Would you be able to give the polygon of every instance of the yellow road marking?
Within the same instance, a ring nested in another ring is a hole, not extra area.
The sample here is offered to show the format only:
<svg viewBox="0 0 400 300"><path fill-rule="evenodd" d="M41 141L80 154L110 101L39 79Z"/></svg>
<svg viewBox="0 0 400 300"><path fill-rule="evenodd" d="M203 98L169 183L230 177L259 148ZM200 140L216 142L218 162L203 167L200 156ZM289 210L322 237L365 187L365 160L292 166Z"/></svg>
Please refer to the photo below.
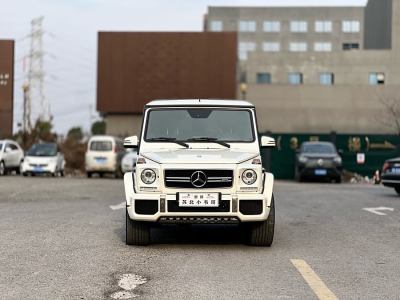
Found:
<svg viewBox="0 0 400 300"><path fill-rule="evenodd" d="M304 279L320 300L339 300L334 294L324 283L319 277L307 263L307 262L301 259L291 259L292 264L296 267Z"/></svg>

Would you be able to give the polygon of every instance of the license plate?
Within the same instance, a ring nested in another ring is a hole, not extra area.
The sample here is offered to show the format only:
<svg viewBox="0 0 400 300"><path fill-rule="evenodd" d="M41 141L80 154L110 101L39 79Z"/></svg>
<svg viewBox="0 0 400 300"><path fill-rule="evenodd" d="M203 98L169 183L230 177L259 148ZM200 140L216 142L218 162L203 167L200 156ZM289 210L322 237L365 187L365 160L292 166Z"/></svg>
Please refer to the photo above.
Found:
<svg viewBox="0 0 400 300"><path fill-rule="evenodd" d="M43 168L41 167L34 167L34 172L43 172Z"/></svg>
<svg viewBox="0 0 400 300"><path fill-rule="evenodd" d="M327 170L325 169L316 169L315 171L315 175L320 176L328 175L327 174Z"/></svg>
<svg viewBox="0 0 400 300"><path fill-rule="evenodd" d="M105 158L95 158L96 162L100 163L104 163L108 160Z"/></svg>
<svg viewBox="0 0 400 300"><path fill-rule="evenodd" d="M219 193L179 193L179 206L182 207L218 207L219 205Z"/></svg>
<svg viewBox="0 0 400 300"><path fill-rule="evenodd" d="M392 168L391 171L391 173L400 174L400 168Z"/></svg>

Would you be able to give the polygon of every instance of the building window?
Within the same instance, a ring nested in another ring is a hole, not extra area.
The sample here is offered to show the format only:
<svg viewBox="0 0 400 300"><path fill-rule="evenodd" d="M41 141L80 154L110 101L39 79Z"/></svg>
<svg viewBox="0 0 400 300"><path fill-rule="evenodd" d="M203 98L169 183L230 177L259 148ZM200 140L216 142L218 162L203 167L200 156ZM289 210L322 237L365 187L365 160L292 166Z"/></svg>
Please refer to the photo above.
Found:
<svg viewBox="0 0 400 300"><path fill-rule="evenodd" d="M256 49L256 43L252 42L240 42L238 47L239 49L238 53L240 61L241 60L247 60L248 56L248 52L255 51Z"/></svg>
<svg viewBox="0 0 400 300"><path fill-rule="evenodd" d="M307 43L303 42L291 42L289 45L289 50L293 52L303 52L307 51Z"/></svg>
<svg viewBox="0 0 400 300"><path fill-rule="evenodd" d="M307 22L305 21L291 21L290 24L290 28L291 32L307 32Z"/></svg>
<svg viewBox="0 0 400 300"><path fill-rule="evenodd" d="M350 33L359 32L360 30L360 22L358 21L342 21L342 31L346 33Z"/></svg>
<svg viewBox="0 0 400 300"><path fill-rule="evenodd" d="M359 49L359 43L343 43L343 50L346 50Z"/></svg>
<svg viewBox="0 0 400 300"><path fill-rule="evenodd" d="M256 22L254 21L239 21L239 31L242 32L255 32L256 30Z"/></svg>
<svg viewBox="0 0 400 300"><path fill-rule="evenodd" d="M280 25L280 21L265 21L263 24L263 28L264 32L279 32L281 27Z"/></svg>
<svg viewBox="0 0 400 300"><path fill-rule="evenodd" d="M316 21L315 24L315 32L332 32L332 21Z"/></svg>
<svg viewBox="0 0 400 300"><path fill-rule="evenodd" d="M271 84L271 74L269 73L257 73L257 84Z"/></svg>
<svg viewBox="0 0 400 300"><path fill-rule="evenodd" d="M280 51L280 43L278 42L264 42L262 46L263 46L263 51L266 52L276 52Z"/></svg>
<svg viewBox="0 0 400 300"><path fill-rule="evenodd" d="M334 74L332 73L323 72L325 73L320 73L320 84L323 85L333 85L334 83Z"/></svg>
<svg viewBox="0 0 400 300"><path fill-rule="evenodd" d="M385 82L385 74L381 72L378 73L374 72L369 74L369 84L372 85L383 85Z"/></svg>
<svg viewBox="0 0 400 300"><path fill-rule="evenodd" d="M210 24L210 31L215 32L219 32L223 30L223 23L222 21L214 20L216 21L211 21Z"/></svg>
<svg viewBox="0 0 400 300"><path fill-rule="evenodd" d="M288 78L288 80L289 84L294 85L299 85L303 84L303 74L301 73L289 73Z"/></svg>
<svg viewBox="0 0 400 300"><path fill-rule="evenodd" d="M328 52L332 51L332 44L329 42L318 42L314 43L314 51L319 52Z"/></svg>

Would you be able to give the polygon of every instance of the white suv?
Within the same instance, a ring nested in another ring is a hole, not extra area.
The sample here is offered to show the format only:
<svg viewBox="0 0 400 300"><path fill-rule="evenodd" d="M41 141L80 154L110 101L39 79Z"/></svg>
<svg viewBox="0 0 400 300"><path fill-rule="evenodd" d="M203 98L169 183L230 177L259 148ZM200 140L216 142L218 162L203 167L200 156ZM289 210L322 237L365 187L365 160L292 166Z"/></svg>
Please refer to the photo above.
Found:
<svg viewBox="0 0 400 300"><path fill-rule="evenodd" d="M124 174L124 182L126 198L126 243L130 245L144 245L150 243L150 228L152 223L225 224L244 224L247 231L249 245L270 246L273 240L275 219L273 188L274 176L263 169L261 162L260 147L275 147L275 139L265 136L258 138L255 108L251 103L233 100L160 100L148 103L145 107L140 138L132 136L125 139L124 144L125 148L138 148L138 156L135 170Z"/></svg>
<svg viewBox="0 0 400 300"><path fill-rule="evenodd" d="M24 159L24 153L22 149L19 144L11 140L0 140L0 176L5 175L9 171L15 170L18 173L20 173L20 167Z"/></svg>

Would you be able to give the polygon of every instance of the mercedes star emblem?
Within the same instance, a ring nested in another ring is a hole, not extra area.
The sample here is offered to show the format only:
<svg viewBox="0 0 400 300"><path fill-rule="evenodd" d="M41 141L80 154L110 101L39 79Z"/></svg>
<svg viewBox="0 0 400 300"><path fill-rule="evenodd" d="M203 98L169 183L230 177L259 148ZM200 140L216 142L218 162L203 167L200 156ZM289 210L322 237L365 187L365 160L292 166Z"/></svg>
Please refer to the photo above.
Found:
<svg viewBox="0 0 400 300"><path fill-rule="evenodd" d="M204 186L207 182L207 177L205 173L201 171L195 171L191 176L191 182L194 187L200 188Z"/></svg>

